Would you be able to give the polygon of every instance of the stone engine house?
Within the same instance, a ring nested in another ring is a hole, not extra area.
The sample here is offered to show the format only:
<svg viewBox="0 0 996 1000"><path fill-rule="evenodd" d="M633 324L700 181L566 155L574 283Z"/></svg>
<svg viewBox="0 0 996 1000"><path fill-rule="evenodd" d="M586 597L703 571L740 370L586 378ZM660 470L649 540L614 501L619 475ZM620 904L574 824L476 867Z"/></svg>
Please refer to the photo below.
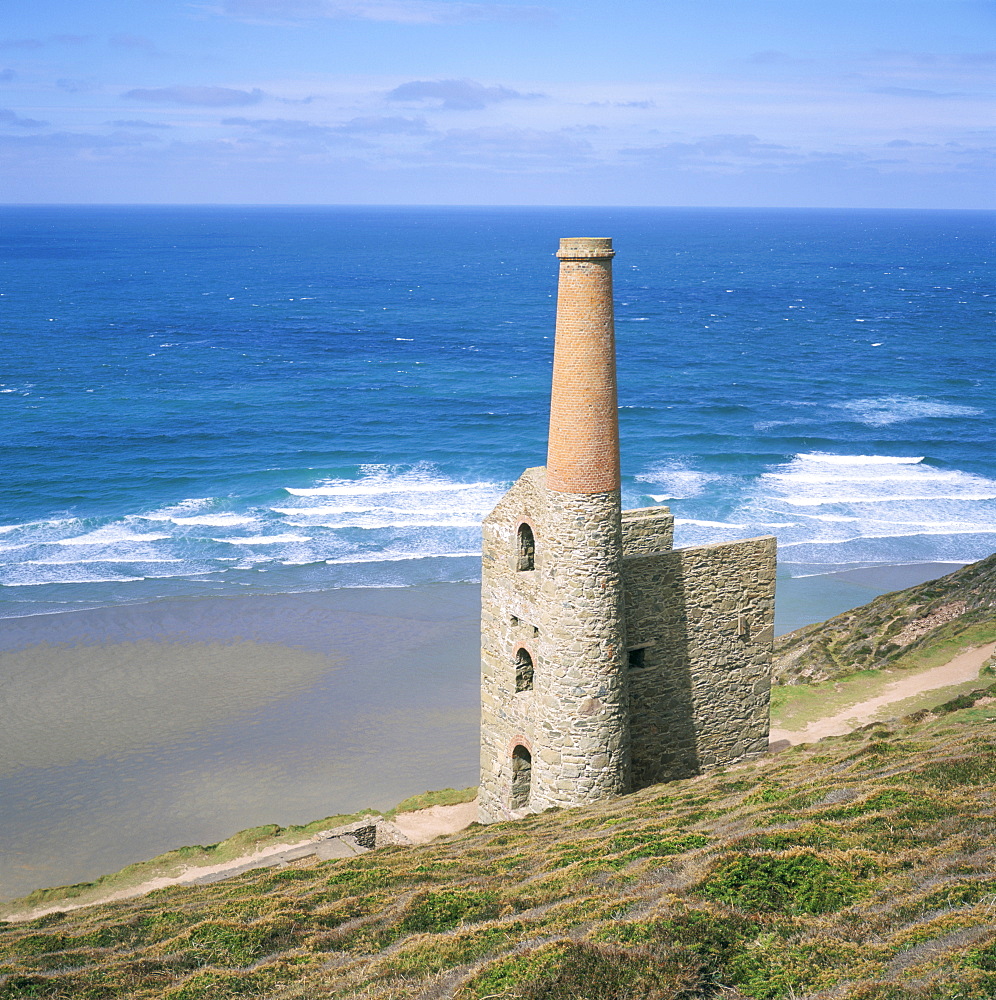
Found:
<svg viewBox="0 0 996 1000"><path fill-rule="evenodd" d="M609 797L767 751L775 576L775 538L768 537L673 550L673 519L666 506L621 511L610 239L562 239L547 466L526 470L484 522L482 585L482 731L479 815L482 823Z"/></svg>

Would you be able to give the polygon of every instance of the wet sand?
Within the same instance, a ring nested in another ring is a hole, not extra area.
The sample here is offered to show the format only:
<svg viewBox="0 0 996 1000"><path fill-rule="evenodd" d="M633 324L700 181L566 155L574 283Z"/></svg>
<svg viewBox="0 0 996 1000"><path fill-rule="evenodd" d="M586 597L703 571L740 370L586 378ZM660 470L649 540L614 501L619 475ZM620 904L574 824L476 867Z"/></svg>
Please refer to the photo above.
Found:
<svg viewBox="0 0 996 1000"><path fill-rule="evenodd" d="M0 873L0 898L14 898L38 887L83 881L186 844L211 844L245 828L267 823L293 824L368 807L386 809L412 794L432 788L473 786L477 777L479 692L478 675L479 589L473 585L450 584L415 588L175 601L4 621L0 630Z"/></svg>
<svg viewBox="0 0 996 1000"><path fill-rule="evenodd" d="M439 584L420 587L220 598L181 599L0 621L0 899L19 897L35 888L84 881L186 844L211 844L245 828L272 822L284 826L369 807L383 809L424 790L477 784L479 678L478 670L479 588L473 584ZM953 569L935 564L779 580L777 632L787 631Z"/></svg>

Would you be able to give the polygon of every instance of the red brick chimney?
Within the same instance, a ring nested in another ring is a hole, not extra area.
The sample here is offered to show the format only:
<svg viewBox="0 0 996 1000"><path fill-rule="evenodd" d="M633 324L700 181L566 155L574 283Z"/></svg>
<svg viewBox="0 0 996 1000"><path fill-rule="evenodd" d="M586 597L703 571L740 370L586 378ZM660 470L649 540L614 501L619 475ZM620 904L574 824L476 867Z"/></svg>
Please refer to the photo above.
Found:
<svg viewBox="0 0 996 1000"><path fill-rule="evenodd" d="M561 493L596 494L620 489L620 473L611 260L614 255L610 238L565 238L560 240L560 267L547 467L547 488Z"/></svg>

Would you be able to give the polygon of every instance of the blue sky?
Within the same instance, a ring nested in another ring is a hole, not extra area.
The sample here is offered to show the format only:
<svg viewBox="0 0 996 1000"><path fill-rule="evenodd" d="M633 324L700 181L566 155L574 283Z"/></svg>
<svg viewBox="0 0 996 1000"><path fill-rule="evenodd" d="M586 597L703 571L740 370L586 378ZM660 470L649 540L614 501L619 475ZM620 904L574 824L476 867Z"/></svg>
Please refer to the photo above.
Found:
<svg viewBox="0 0 996 1000"><path fill-rule="evenodd" d="M996 1L983 0L627 0L613 7L601 0L145 0L38 0L6 5L0 24L0 202L81 203L551 204L992 208L996 202Z"/></svg>

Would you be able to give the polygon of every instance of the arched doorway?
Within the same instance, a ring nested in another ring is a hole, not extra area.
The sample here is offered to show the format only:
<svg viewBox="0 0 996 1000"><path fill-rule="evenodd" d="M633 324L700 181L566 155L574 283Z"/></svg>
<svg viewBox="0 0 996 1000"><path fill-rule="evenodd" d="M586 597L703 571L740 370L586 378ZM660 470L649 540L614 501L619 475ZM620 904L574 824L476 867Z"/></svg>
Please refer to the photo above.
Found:
<svg viewBox="0 0 996 1000"><path fill-rule="evenodd" d="M523 808L528 804L531 788L531 752L524 746L520 744L515 746L512 752L512 783L511 808L515 810Z"/></svg>

